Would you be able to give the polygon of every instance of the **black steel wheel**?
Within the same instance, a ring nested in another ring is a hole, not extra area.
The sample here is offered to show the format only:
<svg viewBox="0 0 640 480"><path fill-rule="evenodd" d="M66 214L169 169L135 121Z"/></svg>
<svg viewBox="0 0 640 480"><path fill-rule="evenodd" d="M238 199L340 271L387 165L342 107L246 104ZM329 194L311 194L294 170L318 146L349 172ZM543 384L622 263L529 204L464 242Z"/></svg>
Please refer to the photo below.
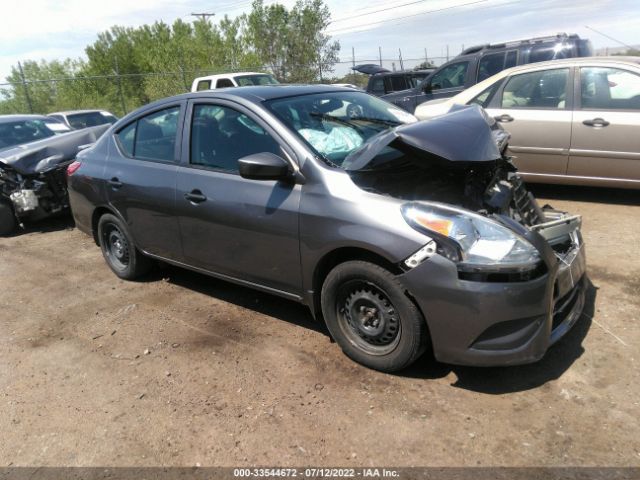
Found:
<svg viewBox="0 0 640 480"><path fill-rule="evenodd" d="M152 264L151 260L136 249L124 223L117 217L111 214L106 214L99 218L98 227L98 237L102 252L106 262L113 272L120 278L131 280L143 275L148 272Z"/></svg>
<svg viewBox="0 0 640 480"><path fill-rule="evenodd" d="M345 283L338 289L338 298L336 304L336 314L340 328L349 340L363 350L373 355L384 355L393 351L399 342L401 331L401 325L397 311L387 294L371 283L354 280Z"/></svg>
<svg viewBox="0 0 640 480"><path fill-rule="evenodd" d="M108 258L108 261L111 265L119 270L123 270L127 268L130 258L130 248L126 238L118 226L112 223L108 223L104 228L102 234L102 240L105 246L105 253Z"/></svg>
<svg viewBox="0 0 640 480"><path fill-rule="evenodd" d="M401 370L415 361L429 345L428 331L426 323L420 311L406 293L404 287L394 274L379 266L365 261L350 261L336 266L325 279L321 294L322 313L331 335L349 357L366 366L380 371L391 372Z"/></svg>

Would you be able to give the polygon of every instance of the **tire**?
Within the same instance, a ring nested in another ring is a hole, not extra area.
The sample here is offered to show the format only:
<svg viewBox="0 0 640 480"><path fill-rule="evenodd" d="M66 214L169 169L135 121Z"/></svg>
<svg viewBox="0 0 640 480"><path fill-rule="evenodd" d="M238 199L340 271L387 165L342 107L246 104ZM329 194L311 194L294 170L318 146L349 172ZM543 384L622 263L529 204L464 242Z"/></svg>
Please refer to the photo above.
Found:
<svg viewBox="0 0 640 480"><path fill-rule="evenodd" d="M98 221L98 238L104 259L113 272L120 278L128 280L133 280L149 272L152 266L152 260L142 254L139 250L135 248L132 238L125 225L119 218L111 214L103 214Z"/></svg>
<svg viewBox="0 0 640 480"><path fill-rule="evenodd" d="M17 226L17 222L12 209L11 205L3 201L0 201L0 235L7 235L13 232Z"/></svg>
<svg viewBox="0 0 640 480"><path fill-rule="evenodd" d="M325 279L321 293L322 312L328 329L345 354L356 362L373 369L385 372L396 372L409 366L425 351L430 342L426 323L419 309L405 293L405 289L395 276L387 270L377 265L362 261L349 261L336 266Z"/></svg>

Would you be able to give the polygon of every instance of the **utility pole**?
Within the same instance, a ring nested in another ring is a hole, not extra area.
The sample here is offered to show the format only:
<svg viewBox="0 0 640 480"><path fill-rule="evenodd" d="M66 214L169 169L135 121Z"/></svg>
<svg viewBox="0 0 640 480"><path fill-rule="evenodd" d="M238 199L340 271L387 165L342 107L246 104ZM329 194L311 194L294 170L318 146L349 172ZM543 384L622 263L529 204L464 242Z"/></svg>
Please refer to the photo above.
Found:
<svg viewBox="0 0 640 480"><path fill-rule="evenodd" d="M203 21L205 21L209 19L209 17L211 17L215 16L215 13L192 13L189 15L194 16Z"/></svg>
<svg viewBox="0 0 640 480"><path fill-rule="evenodd" d="M449 46L447 43L446 48L446 60L448 63L449 59Z"/></svg>
<svg viewBox="0 0 640 480"><path fill-rule="evenodd" d="M426 65L428 66L429 61L428 60L427 49L425 46L424 50L425 58Z"/></svg>
<svg viewBox="0 0 640 480"><path fill-rule="evenodd" d="M18 62L18 65L21 78L25 94L26 99L30 113L33 113L33 107L29 94L28 88L23 70L22 66L20 62Z"/></svg>
<svg viewBox="0 0 640 480"><path fill-rule="evenodd" d="M352 49L352 67L355 68L355 50L353 46Z"/></svg>
<svg viewBox="0 0 640 480"><path fill-rule="evenodd" d="M121 107L123 112L123 116L127 114L127 111L123 92L120 75L117 56L116 58L115 56L115 71L118 90L119 95L121 103Z"/></svg>
<svg viewBox="0 0 640 480"><path fill-rule="evenodd" d="M401 50L399 47L399 58L400 70L404 70L403 62L402 57Z"/></svg>
<svg viewBox="0 0 640 480"><path fill-rule="evenodd" d="M382 68L382 59L381 46L379 46L379 64Z"/></svg>

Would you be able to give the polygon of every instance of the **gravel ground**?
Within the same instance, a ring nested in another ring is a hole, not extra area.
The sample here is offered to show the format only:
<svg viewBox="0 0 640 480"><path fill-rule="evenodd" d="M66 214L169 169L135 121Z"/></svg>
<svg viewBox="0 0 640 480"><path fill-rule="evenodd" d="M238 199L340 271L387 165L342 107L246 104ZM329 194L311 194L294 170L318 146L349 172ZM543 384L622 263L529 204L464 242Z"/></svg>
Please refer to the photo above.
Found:
<svg viewBox="0 0 640 480"><path fill-rule="evenodd" d="M451 466L501 465L514 466L640 466L640 377L639 372L640 312L640 196L637 192L548 186L533 189L542 202L583 215L591 283L586 311L573 331L536 364L521 367L480 369L437 364L426 358L402 374L388 375L365 369L347 359L303 306L176 268L162 268L140 283L123 282L110 273L93 241L62 219L33 226L11 238L0 238L0 465L105 466L207 465L218 466L274 465L291 466Z"/></svg>

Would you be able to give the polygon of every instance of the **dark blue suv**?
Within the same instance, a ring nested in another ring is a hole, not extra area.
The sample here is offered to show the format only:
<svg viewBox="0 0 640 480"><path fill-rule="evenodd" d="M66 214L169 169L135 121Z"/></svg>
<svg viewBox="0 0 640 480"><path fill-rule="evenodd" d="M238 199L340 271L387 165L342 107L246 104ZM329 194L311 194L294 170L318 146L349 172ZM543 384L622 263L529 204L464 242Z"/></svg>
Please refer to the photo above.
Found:
<svg viewBox="0 0 640 480"><path fill-rule="evenodd" d="M589 40L581 38L577 35L558 34L553 36L481 45L468 48L452 60L444 64L434 71L422 82L413 88L384 95L382 98L412 113L419 104L436 99L451 97L503 70L514 66L558 59L593 56L593 48Z"/></svg>

